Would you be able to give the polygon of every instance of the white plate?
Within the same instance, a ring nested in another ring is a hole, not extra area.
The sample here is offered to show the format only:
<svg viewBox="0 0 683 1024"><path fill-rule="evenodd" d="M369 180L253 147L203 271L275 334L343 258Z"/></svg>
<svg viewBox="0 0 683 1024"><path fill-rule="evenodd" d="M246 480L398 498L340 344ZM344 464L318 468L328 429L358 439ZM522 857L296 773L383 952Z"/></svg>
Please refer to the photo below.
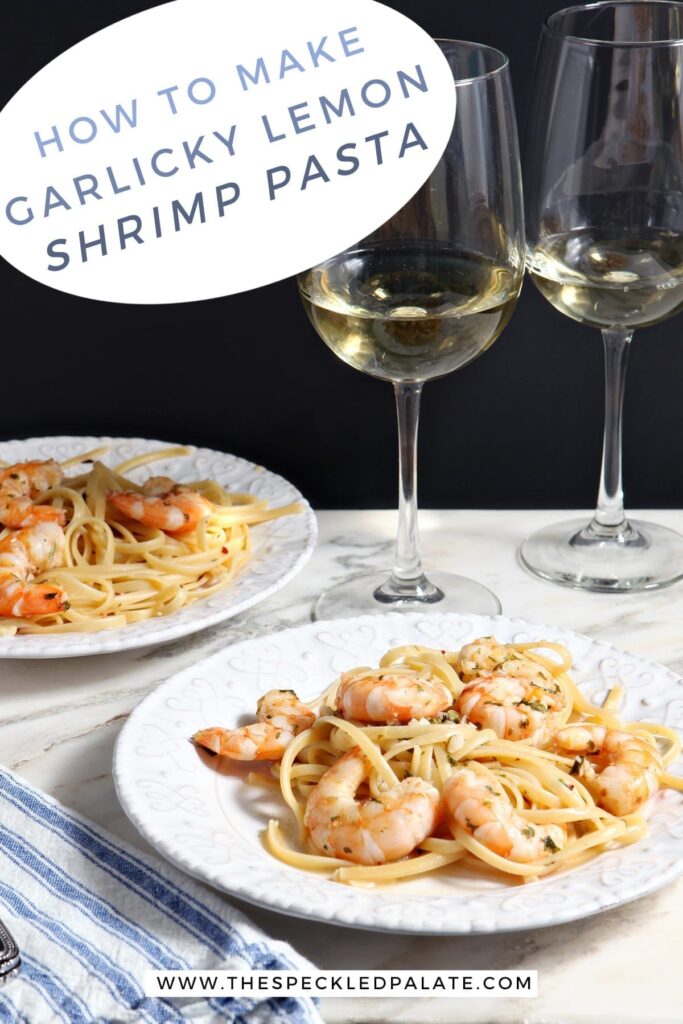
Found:
<svg viewBox="0 0 683 1024"><path fill-rule="evenodd" d="M99 654L165 643L195 632L238 614L270 596L289 582L303 567L313 552L317 537L317 527L313 511L294 486L281 477L238 457L208 449L193 448L190 455L152 463L130 473L130 479L142 482L152 474L169 476L181 482L209 478L232 490L251 493L277 506L299 501L305 506L302 513L257 526L253 530L253 553L247 565L231 586L205 600L199 600L173 614L128 625L119 629L88 633L34 635L0 638L0 658L56 658ZM101 460L111 467L144 453L174 446L170 443L152 440L91 437L46 437L0 443L0 459L10 463L32 459L54 459L61 461L105 444L110 445L110 452Z"/></svg>
<svg viewBox="0 0 683 1024"><path fill-rule="evenodd" d="M385 931L448 934L478 933L534 928L576 919L631 900L666 884L683 871L683 794L664 790L652 800L649 835L640 843L611 851L578 868L522 886L466 873L458 863L435 874L369 890L348 887L280 863L264 849L260 836L270 816L286 818L289 812L278 798L261 789L244 785L238 777L218 773L203 761L187 739L195 730L217 724L233 725L254 712L257 698L271 688L294 688L303 699L316 695L342 671L359 664L373 664L387 648L411 641L451 650L478 636L492 634L505 643L540 638L566 643L575 660L573 675L589 698L600 701L617 680L626 685L625 719L652 719L683 730L683 681L667 669L583 636L552 627L501 617L392 613L309 625L234 645L168 680L138 706L122 730L115 752L113 773L119 798L131 821L157 850L189 873L242 899L288 914L343 925Z"/></svg>

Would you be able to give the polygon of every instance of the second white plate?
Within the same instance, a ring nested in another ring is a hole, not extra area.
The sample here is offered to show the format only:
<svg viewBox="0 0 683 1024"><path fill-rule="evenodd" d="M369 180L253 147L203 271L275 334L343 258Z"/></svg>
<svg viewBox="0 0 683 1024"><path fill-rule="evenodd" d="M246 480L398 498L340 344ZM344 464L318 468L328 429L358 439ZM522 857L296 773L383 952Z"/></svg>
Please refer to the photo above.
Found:
<svg viewBox="0 0 683 1024"><path fill-rule="evenodd" d="M683 794L663 790L651 801L650 834L640 843L610 851L575 869L522 886L468 872L459 864L431 875L373 889L352 888L282 864L266 851L260 837L270 817L286 818L289 812L278 796L244 784L238 774L220 774L202 760L187 739L197 730L220 723L229 728L254 712L257 698L271 688L293 688L304 700L314 697L342 671L360 664L373 664L389 647L413 642L451 650L478 636L493 634L501 641L556 640L569 647L575 662L572 674L587 696L598 703L618 680L627 689L623 715L625 720L650 719L683 730L683 680L663 667L570 631L503 617L392 613L309 625L237 644L169 679L138 706L123 729L115 751L114 775L118 796L130 819L157 850L189 873L241 899L292 915L378 931L457 934L536 928L580 918L645 895L683 873Z"/></svg>
<svg viewBox="0 0 683 1024"><path fill-rule="evenodd" d="M142 482L152 475L169 476L180 482L211 478L230 491L252 493L275 507L297 501L304 507L301 513L256 526L252 531L253 547L250 561L229 587L203 600L198 600L173 614L129 624L118 629L89 632L16 636L0 639L0 658L57 658L100 654L165 643L201 630L240 613L270 596L286 584L302 569L314 550L317 536L316 520L312 509L295 487L283 478L236 456L208 449L192 448L190 455L158 461L131 472L131 479ZM45 437L0 443L0 459L10 463L34 459L54 459L62 461L104 445L111 448L101 461L112 467L136 456L170 447L171 443L146 439L130 439L99 437Z"/></svg>

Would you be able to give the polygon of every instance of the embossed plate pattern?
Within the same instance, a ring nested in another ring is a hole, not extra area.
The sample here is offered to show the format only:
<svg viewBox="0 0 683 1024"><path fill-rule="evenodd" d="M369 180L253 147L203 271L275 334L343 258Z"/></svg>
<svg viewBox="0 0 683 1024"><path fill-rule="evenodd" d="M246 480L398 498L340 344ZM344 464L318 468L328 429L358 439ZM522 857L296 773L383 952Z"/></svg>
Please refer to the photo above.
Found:
<svg viewBox="0 0 683 1024"><path fill-rule="evenodd" d="M187 739L195 730L216 724L235 725L251 719L257 698L272 687L293 688L305 699L317 694L342 671L359 664L372 664L388 648L407 641L453 649L478 636L491 634L506 642L544 638L567 644L575 659L574 677L591 700L600 701L618 680L627 688L623 716L626 720L651 719L683 731L683 681L667 669L587 637L556 628L503 617L387 614L312 624L239 643L172 677L139 705L123 729L115 751L114 774L118 796L129 817L152 846L189 873L233 895L283 913L343 925L385 931L449 934L480 933L541 927L587 916L651 892L683 872L683 793L659 792L651 803L649 835L640 843L611 851L575 869L522 886L485 878L456 864L439 873L372 890L351 888L281 864L264 849L260 836L270 816L286 819L289 813L278 798L260 788L244 785L237 776L220 774L202 760Z"/></svg>
<svg viewBox="0 0 683 1024"><path fill-rule="evenodd" d="M315 547L317 530L314 513L300 493L285 479L236 456L197 447L187 456L160 461L131 472L130 477L140 483L152 475L167 475L181 482L211 478L232 491L252 493L276 506L300 501L304 512L252 528L253 552L249 563L228 588L204 600L199 600L173 614L128 625L119 629L100 632L20 636L0 639L0 658L50 658L80 656L132 649L167 642L198 631L238 614L275 593L295 576L307 562ZM105 444L110 444L110 451L101 461L112 467L143 453L170 447L173 443L153 440L87 437L48 437L0 443L0 459L10 463L31 459L53 458L62 461Z"/></svg>

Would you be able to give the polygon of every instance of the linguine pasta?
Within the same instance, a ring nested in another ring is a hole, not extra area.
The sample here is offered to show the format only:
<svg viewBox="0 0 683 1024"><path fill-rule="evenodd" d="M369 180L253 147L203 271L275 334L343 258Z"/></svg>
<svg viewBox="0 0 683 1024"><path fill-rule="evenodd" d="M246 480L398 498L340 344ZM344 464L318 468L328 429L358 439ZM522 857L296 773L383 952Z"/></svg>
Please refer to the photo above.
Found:
<svg viewBox="0 0 683 1024"><path fill-rule="evenodd" d="M37 575L35 582L52 584L66 594L69 607L58 613L30 618L0 618L0 635L88 632L122 627L126 624L176 612L192 602L209 596L227 587L248 562L252 546L250 528L254 525L301 511L297 503L271 510L266 502L248 494L227 492L216 481L202 480L185 484L213 503L213 511L190 532L175 536L126 519L107 503L107 492L118 491L142 493L142 487L126 477L126 473L155 461L190 454L190 448L168 448L133 458L111 469L99 461L108 448L96 449L61 463L65 472L91 462L90 471L65 478L60 485L40 495L40 502L65 510L66 564ZM1 530L1 539L11 531Z"/></svg>
<svg viewBox="0 0 683 1024"><path fill-rule="evenodd" d="M299 869L326 872L336 881L362 885L394 881L446 867L463 860L527 881L583 862L608 848L641 840L648 830L643 810L619 818L599 806L577 773L575 758L520 740L501 740L491 728L478 728L452 712L399 725L365 724L339 716L334 710L338 681L308 706L318 714L315 723L290 742L281 761L271 766L272 777L298 825L298 844L289 844L280 823L271 820L265 836L266 846L275 857ZM493 790L503 791L530 830L554 824L566 829L566 844L531 864L498 855L449 818L407 858L388 863L367 866L312 852L304 822L307 802L323 773L352 747L359 747L370 765L368 778L357 799L374 798L409 776L419 777L442 791L448 779L461 768L476 763L477 771L485 773ZM557 725L587 722L630 733L656 750L664 768L659 785L683 789L683 779L665 771L681 754L681 741L673 729L648 723L623 723L616 717L622 688L611 689L603 707L591 706L570 677L571 655L561 644L543 642L507 645L509 650L549 670L566 701ZM377 669L360 668L344 675L365 677L374 672L378 677L388 669L442 682L457 700L465 686L456 670L460 654L410 645L387 651ZM264 777L252 774L251 781L264 781Z"/></svg>

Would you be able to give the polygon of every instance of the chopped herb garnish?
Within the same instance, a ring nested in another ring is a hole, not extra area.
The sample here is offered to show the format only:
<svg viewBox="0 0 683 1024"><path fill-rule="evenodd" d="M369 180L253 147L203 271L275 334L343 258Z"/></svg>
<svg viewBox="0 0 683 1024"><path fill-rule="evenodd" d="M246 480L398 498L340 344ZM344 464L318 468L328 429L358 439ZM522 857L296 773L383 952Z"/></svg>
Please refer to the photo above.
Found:
<svg viewBox="0 0 683 1024"><path fill-rule="evenodd" d="M559 852L560 848L554 841L550 835L545 837L543 845L547 851L551 852Z"/></svg>
<svg viewBox="0 0 683 1024"><path fill-rule="evenodd" d="M450 722L457 724L460 720L458 714L453 708L449 710L441 713L429 719L432 724L445 724Z"/></svg>
<svg viewBox="0 0 683 1024"><path fill-rule="evenodd" d="M527 825L523 830L522 828L522 834L528 838L532 838L535 834L535 829L531 825Z"/></svg>
<svg viewBox="0 0 683 1024"><path fill-rule="evenodd" d="M350 847L346 847L346 845L343 849L343 852L350 854L352 851Z"/></svg>
<svg viewBox="0 0 683 1024"><path fill-rule="evenodd" d="M570 770L570 775L577 775L580 769L583 762L583 757L578 756L575 760Z"/></svg>
<svg viewBox="0 0 683 1024"><path fill-rule="evenodd" d="M547 713L548 709L546 705L539 701L529 700L523 699L519 701L519 705L524 705L529 707L534 710L543 713Z"/></svg>

